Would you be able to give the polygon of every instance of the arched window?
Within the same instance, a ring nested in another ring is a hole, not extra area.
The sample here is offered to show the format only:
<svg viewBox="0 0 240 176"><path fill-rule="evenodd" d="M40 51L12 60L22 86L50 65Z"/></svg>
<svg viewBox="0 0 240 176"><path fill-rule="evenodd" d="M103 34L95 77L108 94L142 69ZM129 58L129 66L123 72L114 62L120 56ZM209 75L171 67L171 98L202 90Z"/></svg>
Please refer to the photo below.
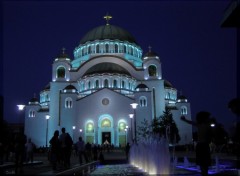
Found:
<svg viewBox="0 0 240 176"><path fill-rule="evenodd" d="M130 47L130 54L133 55L133 49L134 48Z"/></svg>
<svg viewBox="0 0 240 176"><path fill-rule="evenodd" d="M84 82L81 82L81 90L83 91L85 88Z"/></svg>
<svg viewBox="0 0 240 176"><path fill-rule="evenodd" d="M91 82L89 80L88 85L88 89L91 89Z"/></svg>
<svg viewBox="0 0 240 176"><path fill-rule="evenodd" d="M128 85L129 89L131 89L131 85L130 81Z"/></svg>
<svg viewBox="0 0 240 176"><path fill-rule="evenodd" d="M91 46L88 46L88 54L91 54Z"/></svg>
<svg viewBox="0 0 240 176"><path fill-rule="evenodd" d="M124 53L126 53L126 46L124 44Z"/></svg>
<svg viewBox="0 0 240 176"><path fill-rule="evenodd" d="M94 124L92 122L88 122L86 125L86 133L94 133Z"/></svg>
<svg viewBox="0 0 240 176"><path fill-rule="evenodd" d="M99 44L97 44L96 47L96 53L100 53Z"/></svg>
<svg viewBox="0 0 240 176"><path fill-rule="evenodd" d="M109 44L106 44L106 53L109 53Z"/></svg>
<svg viewBox="0 0 240 176"><path fill-rule="evenodd" d="M118 53L118 46L119 45L115 44L115 53Z"/></svg>
<svg viewBox="0 0 240 176"><path fill-rule="evenodd" d="M186 106L182 106L181 109L181 115L186 115L187 113L187 107Z"/></svg>
<svg viewBox="0 0 240 176"><path fill-rule="evenodd" d="M125 86L125 82L123 80L122 82L122 88L126 87Z"/></svg>
<svg viewBox="0 0 240 176"><path fill-rule="evenodd" d="M106 78L104 81L104 87L108 87L108 80Z"/></svg>
<svg viewBox="0 0 240 176"><path fill-rule="evenodd" d="M111 121L108 119L103 119L101 123L101 127L111 127Z"/></svg>
<svg viewBox="0 0 240 176"><path fill-rule="evenodd" d="M65 78L65 68L63 66L59 66L61 67L58 67L57 72L57 78Z"/></svg>
<svg viewBox="0 0 240 176"><path fill-rule="evenodd" d="M72 108L73 107L73 103L72 98L69 97L65 99L65 108Z"/></svg>
<svg viewBox="0 0 240 176"><path fill-rule="evenodd" d="M82 47L81 53L82 51L82 56L84 56L84 49Z"/></svg>
<svg viewBox="0 0 240 176"><path fill-rule="evenodd" d="M113 87L116 88L117 88L117 80L114 80L113 83Z"/></svg>
<svg viewBox="0 0 240 176"><path fill-rule="evenodd" d="M29 112L29 117L35 117L35 110L30 109Z"/></svg>
<svg viewBox="0 0 240 176"><path fill-rule="evenodd" d="M118 128L119 132L125 132L126 127L126 123L124 122L119 122Z"/></svg>
<svg viewBox="0 0 240 176"><path fill-rule="evenodd" d="M96 80L95 83L95 88L99 88L99 80Z"/></svg>
<svg viewBox="0 0 240 176"><path fill-rule="evenodd" d="M155 65L150 65L148 69L149 76L157 76L157 70Z"/></svg>
<svg viewBox="0 0 240 176"><path fill-rule="evenodd" d="M141 96L139 100L140 102L140 107L147 107L147 98L145 96Z"/></svg>

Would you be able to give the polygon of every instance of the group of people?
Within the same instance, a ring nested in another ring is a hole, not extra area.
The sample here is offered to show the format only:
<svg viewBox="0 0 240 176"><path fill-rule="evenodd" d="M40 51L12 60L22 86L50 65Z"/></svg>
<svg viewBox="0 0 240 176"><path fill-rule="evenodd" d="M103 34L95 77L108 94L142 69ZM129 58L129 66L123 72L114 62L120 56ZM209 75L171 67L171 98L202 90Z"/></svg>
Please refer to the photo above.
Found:
<svg viewBox="0 0 240 176"><path fill-rule="evenodd" d="M64 127L61 130L61 135L59 131L60 130L55 130L53 137L51 138L49 142L50 144L50 154L49 158L52 164L53 171L57 169L57 165L58 163L64 166L64 168L69 168L70 166L70 160L72 149L73 141L69 133L66 133L66 131Z"/></svg>
<svg viewBox="0 0 240 176"><path fill-rule="evenodd" d="M50 145L49 156L50 162L51 160L53 170L56 170L58 165L60 166L64 166L66 169L70 167L70 160L73 149L75 150L75 156L78 156L80 165L87 163L94 160L98 160L102 161L104 160L103 155L99 154L99 149L97 145L93 145L93 147L88 141L85 145L85 143L81 136L79 138L77 142L73 144L73 141L70 135L66 132L65 128L61 128L62 133L60 135L59 130L55 130L53 137L49 140Z"/></svg>
<svg viewBox="0 0 240 176"><path fill-rule="evenodd" d="M30 138L27 139L27 137L24 133L23 130L20 130L19 132L15 134L13 139L10 146L10 143L9 145L6 150L5 150L4 147L2 143L0 145L2 155L1 158L1 164L3 164L4 160L3 158L4 150L6 155L6 160L8 161L10 153L11 153L12 156L11 156L15 163L15 174L22 174L23 172L23 163L33 163L34 151L36 147L34 143L30 140L32 139Z"/></svg>

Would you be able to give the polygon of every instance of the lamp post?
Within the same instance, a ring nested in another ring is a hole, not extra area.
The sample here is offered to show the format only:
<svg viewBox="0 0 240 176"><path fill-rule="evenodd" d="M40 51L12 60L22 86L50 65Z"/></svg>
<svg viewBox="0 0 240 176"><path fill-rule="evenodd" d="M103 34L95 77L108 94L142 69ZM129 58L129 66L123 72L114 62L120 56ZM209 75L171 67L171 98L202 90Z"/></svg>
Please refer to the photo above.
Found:
<svg viewBox="0 0 240 176"><path fill-rule="evenodd" d="M76 126L72 126L73 132L73 142L74 140L74 132L76 128Z"/></svg>
<svg viewBox="0 0 240 176"><path fill-rule="evenodd" d="M125 130L126 139L125 140L125 147L127 144L127 127L123 130Z"/></svg>
<svg viewBox="0 0 240 176"><path fill-rule="evenodd" d="M82 136L82 131L84 130L80 129L79 130L80 132L80 136Z"/></svg>
<svg viewBox="0 0 240 176"><path fill-rule="evenodd" d="M131 119L131 128L130 126L131 132L131 139L133 142L133 127L132 120L134 116L134 114L129 114L129 118Z"/></svg>
<svg viewBox="0 0 240 176"><path fill-rule="evenodd" d="M134 134L135 142L137 142L137 138L136 127L136 109L138 105L137 103L133 103L131 104L130 104L134 110L134 118L135 116L134 121L134 133L135 135Z"/></svg>
<svg viewBox="0 0 240 176"><path fill-rule="evenodd" d="M18 109L18 111L23 111L25 107L26 106L22 104L18 104L20 105L17 105ZM21 118L20 117L19 122L21 122Z"/></svg>
<svg viewBox="0 0 240 176"><path fill-rule="evenodd" d="M47 126L46 129L46 147L48 147L48 121L50 117L50 115L46 115Z"/></svg>

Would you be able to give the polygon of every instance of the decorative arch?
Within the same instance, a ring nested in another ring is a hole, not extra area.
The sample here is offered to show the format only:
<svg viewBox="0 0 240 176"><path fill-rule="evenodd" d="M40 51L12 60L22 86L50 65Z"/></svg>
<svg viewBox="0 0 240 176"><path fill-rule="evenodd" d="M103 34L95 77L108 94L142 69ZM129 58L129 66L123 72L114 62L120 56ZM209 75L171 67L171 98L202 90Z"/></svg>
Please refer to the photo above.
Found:
<svg viewBox="0 0 240 176"><path fill-rule="evenodd" d="M94 133L94 122L92 121L87 121L85 125L85 129L86 133Z"/></svg>
<svg viewBox="0 0 240 176"><path fill-rule="evenodd" d="M69 108L67 109L73 108L73 101L71 97L67 97L65 100L65 108Z"/></svg>
<svg viewBox="0 0 240 176"><path fill-rule="evenodd" d="M149 77L150 76L157 76L157 67L154 65L150 65L148 68Z"/></svg>
<svg viewBox="0 0 240 176"><path fill-rule="evenodd" d="M185 106L181 106L181 115L185 115L189 112L187 112L187 107Z"/></svg>
<svg viewBox="0 0 240 176"><path fill-rule="evenodd" d="M118 123L118 132L121 132L119 133L124 132L125 132L126 127L127 125L126 121L122 120L121 119Z"/></svg>
<svg viewBox="0 0 240 176"><path fill-rule="evenodd" d="M105 119L106 120L110 122L110 126L108 127L113 127L113 120L112 116L111 116L108 114L104 114L99 117L98 126L100 128L102 127L102 123Z"/></svg>
<svg viewBox="0 0 240 176"><path fill-rule="evenodd" d="M139 99L139 103L140 107L147 107L147 98L145 96L141 96Z"/></svg>
<svg viewBox="0 0 240 176"><path fill-rule="evenodd" d="M57 69L57 78L65 78L66 74L66 70L64 66L59 66Z"/></svg>
<svg viewBox="0 0 240 176"><path fill-rule="evenodd" d="M29 117L35 117L36 115L35 110L31 109L29 111Z"/></svg>

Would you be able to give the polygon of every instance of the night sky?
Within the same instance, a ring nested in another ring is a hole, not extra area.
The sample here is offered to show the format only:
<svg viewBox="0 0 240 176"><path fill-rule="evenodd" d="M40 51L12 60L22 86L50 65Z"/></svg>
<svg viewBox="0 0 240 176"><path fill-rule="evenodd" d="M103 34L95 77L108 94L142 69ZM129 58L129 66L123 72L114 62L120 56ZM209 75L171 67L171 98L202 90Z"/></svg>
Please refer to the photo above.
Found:
<svg viewBox="0 0 240 176"><path fill-rule="evenodd" d="M177 90L187 97L191 104L192 116L195 117L196 113L202 110L209 111L228 130L235 119L234 115L228 110L227 105L229 100L236 97L236 53L237 49L236 38L236 28L221 28L221 22L224 16L224 12L230 1L223 1L140 1L136 2L120 1L73 1L69 2L51 1L42 2L38 1L3 1L2 5L3 11L3 18L2 22L3 30L3 84L4 106L4 119L10 123L23 121L23 115L18 112L16 104L27 104L34 95L35 92L39 99L39 92L51 81L52 71L52 64L55 58L60 54L63 47L66 47L66 52L73 60L73 50L78 46L81 39L89 30L106 23L103 17L107 12L113 17L110 24L124 28L133 35L145 54L148 50L149 44L152 48L152 51L158 53L162 66L163 79L169 80Z"/></svg>

